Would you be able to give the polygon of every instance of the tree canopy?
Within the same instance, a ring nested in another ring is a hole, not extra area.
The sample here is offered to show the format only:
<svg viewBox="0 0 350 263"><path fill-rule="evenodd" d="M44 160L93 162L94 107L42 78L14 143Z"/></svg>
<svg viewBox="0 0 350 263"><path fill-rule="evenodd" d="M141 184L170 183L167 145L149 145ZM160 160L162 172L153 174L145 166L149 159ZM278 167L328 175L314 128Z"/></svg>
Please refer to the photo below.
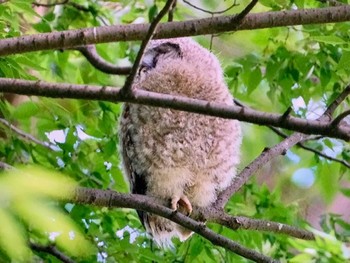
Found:
<svg viewBox="0 0 350 263"><path fill-rule="evenodd" d="M305 0L161 1L39 0L1 0L0 8L0 262L7 262L294 262L347 262L350 258L350 169L349 68L350 8L347 0ZM240 120L243 128L242 159L237 177L212 206L197 212L207 224L202 223L158 204L151 197L129 194L129 187L120 168L118 125L122 102L136 103ZM235 99L234 106L170 95L130 89L150 39L192 37L220 59L227 84ZM164 249L156 246L140 224L135 208L165 217L195 232L187 242L174 241L174 247Z"/></svg>

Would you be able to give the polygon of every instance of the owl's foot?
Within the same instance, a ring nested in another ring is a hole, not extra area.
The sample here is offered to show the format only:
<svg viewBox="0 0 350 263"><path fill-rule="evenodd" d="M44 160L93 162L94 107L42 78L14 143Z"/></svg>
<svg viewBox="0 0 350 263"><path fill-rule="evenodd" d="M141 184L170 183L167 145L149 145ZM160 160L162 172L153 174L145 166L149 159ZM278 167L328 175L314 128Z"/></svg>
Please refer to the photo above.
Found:
<svg viewBox="0 0 350 263"><path fill-rule="evenodd" d="M183 195L180 197L173 197L171 201L171 207L174 211L178 211L188 216L192 213L192 206L187 196Z"/></svg>

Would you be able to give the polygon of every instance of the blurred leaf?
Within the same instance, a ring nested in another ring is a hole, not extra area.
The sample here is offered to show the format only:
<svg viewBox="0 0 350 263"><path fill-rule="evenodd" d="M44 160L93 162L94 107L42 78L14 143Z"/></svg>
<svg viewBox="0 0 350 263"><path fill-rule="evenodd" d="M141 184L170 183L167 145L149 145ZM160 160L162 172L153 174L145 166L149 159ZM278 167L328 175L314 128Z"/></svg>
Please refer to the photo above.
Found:
<svg viewBox="0 0 350 263"><path fill-rule="evenodd" d="M13 113L12 117L15 119L26 119L31 117L37 114L40 110L39 105L38 107L37 103L30 101L26 101L28 102L25 102L16 107Z"/></svg>

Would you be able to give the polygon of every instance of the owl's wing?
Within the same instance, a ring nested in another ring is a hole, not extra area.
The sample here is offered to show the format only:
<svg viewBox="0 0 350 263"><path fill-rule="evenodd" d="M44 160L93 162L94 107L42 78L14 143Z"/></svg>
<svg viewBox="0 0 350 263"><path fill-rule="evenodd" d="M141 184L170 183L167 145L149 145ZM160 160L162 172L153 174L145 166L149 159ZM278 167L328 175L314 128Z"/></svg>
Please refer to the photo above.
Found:
<svg viewBox="0 0 350 263"><path fill-rule="evenodd" d="M147 191L146 174L140 174L136 173L136 169L134 169L131 158L133 158L131 153L134 152L134 143L131 135L130 124L131 120L129 115L130 107L127 103L125 103L122 114L121 119L120 126L121 132L120 136L122 144L121 147L122 161L124 170L130 185L130 189L131 193L136 194L140 194L144 195ZM141 220L142 224L144 224L144 212L137 210L137 212Z"/></svg>

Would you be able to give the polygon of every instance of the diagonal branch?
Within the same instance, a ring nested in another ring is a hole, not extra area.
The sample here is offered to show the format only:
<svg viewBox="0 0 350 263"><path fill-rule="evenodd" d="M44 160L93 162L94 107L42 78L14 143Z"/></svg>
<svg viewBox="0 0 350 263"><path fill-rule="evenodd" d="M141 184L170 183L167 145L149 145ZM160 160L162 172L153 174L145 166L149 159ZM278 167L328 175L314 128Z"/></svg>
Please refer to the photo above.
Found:
<svg viewBox="0 0 350 263"><path fill-rule="evenodd" d="M350 127L343 125L337 126L336 128L332 127L329 121L321 120L307 120L300 118L289 116L286 118L279 114L269 113L248 109L233 105L231 106L214 102L209 102L204 100L192 99L180 96L170 95L151 92L140 90L134 90L134 98L126 98L121 95L120 88L106 86L102 87L90 85L79 85L56 83L51 83L40 81L32 81L16 79L0 78L0 92L4 92L28 95L33 95L56 98L73 98L78 99L101 100L116 102L127 102L159 107L175 109L229 119L235 119L260 125L269 125L296 131L308 134L318 134L330 137L346 140L350 140Z"/></svg>
<svg viewBox="0 0 350 263"><path fill-rule="evenodd" d="M36 251L39 252L44 252L50 254L60 260L61 262L66 263L74 263L76 262L62 252L57 249L56 246L52 245L48 245L46 246L38 244L32 243L29 244L29 245L31 249Z"/></svg>
<svg viewBox="0 0 350 263"><path fill-rule="evenodd" d="M0 118L0 125L7 127L9 129L21 137L28 141L31 141L35 143L36 144L41 145L41 146L50 150L52 150L54 146L50 144L39 140L32 135L25 132L13 125L9 122L6 120L2 118Z"/></svg>
<svg viewBox="0 0 350 263"><path fill-rule="evenodd" d="M310 147L305 145L303 142L299 142L298 144L297 142L297 146L306 150L314 153L317 155L329 160L340 163L348 168L350 168L350 164L344 160L343 160L329 156L320 151L314 149ZM268 126L268 128L269 128L281 137L286 138L288 137L288 135L281 131L279 129L272 126ZM338 118L343 119L343 116L349 111L345 111L338 116L332 122L333 127L334 125ZM236 99L234 99L235 104L236 104L242 107L249 108L248 106L243 104ZM312 139L310 138L312 137L310 136L306 139L308 140ZM347 93L345 92L341 93L344 95ZM347 89L346 87L345 91ZM312 138L313 139L315 139L316 138Z"/></svg>
<svg viewBox="0 0 350 263"><path fill-rule="evenodd" d="M284 139L282 142L281 142L271 148L266 149L254 160L239 173L234 179L232 185L218 195L215 207L223 208L228 201L231 196L236 192L249 180L252 175L264 165L271 160L276 157L280 155L285 154L288 149L307 138L307 135L300 133L295 133ZM318 118L318 121L326 121L330 122L333 114L336 109L347 97L350 93L350 86L347 86L332 103L328 106L326 110L320 118ZM286 121L292 117L287 117L289 118L284 118L284 121Z"/></svg>
<svg viewBox="0 0 350 263"><path fill-rule="evenodd" d="M246 248L239 244L231 240L212 231L202 223L196 221L180 213L174 211L164 206L158 205L156 200L150 197L142 195L121 194L113 191L84 188L81 187L76 189L73 200L67 200L67 201L105 207L112 207L133 208L133 209L145 211L159 215L177 223L193 231L207 239L214 244L230 250L230 251L248 259L250 259L256 262L278 262L253 250Z"/></svg>
<svg viewBox="0 0 350 263"><path fill-rule="evenodd" d="M345 118L350 115L350 110L347 110L340 114L333 120L331 125L335 127L339 125L344 119Z"/></svg>
<svg viewBox="0 0 350 263"><path fill-rule="evenodd" d="M307 137L305 134L298 133L294 133L294 134L285 139L281 142L271 148L265 148L263 152L255 159L240 172L234 179L230 187L223 191L218 197L216 202L216 206L223 208L231 196L239 190L251 177L257 171L263 166L277 156L285 154L287 150L299 142L303 140Z"/></svg>
<svg viewBox="0 0 350 263"><path fill-rule="evenodd" d="M131 96L132 92L131 88L136 75L139 70L140 64L141 64L144 53L149 42L153 37L155 34L159 24L161 20L169 11L173 5L174 0L168 0L163 8L155 18L150 25L145 38L144 38L142 42L134 63L131 70L130 74L129 74L121 91L125 96Z"/></svg>
<svg viewBox="0 0 350 263"><path fill-rule="evenodd" d="M350 21L350 5L344 5L335 7L309 9L249 14L243 18L238 27L236 23L238 15L233 15L191 20L179 22L175 22L161 23L154 37L155 39L214 34L242 30L247 30L288 26L327 23L332 23ZM122 25L106 26L65 31L30 35L4 39L0 40L0 56L29 52L34 51L58 49L66 49L84 45L110 42L142 40L147 33L150 24L132 24L130 25Z"/></svg>
<svg viewBox="0 0 350 263"><path fill-rule="evenodd" d="M0 170L9 170L14 168L10 165L4 162L1 162L0 160Z"/></svg>

